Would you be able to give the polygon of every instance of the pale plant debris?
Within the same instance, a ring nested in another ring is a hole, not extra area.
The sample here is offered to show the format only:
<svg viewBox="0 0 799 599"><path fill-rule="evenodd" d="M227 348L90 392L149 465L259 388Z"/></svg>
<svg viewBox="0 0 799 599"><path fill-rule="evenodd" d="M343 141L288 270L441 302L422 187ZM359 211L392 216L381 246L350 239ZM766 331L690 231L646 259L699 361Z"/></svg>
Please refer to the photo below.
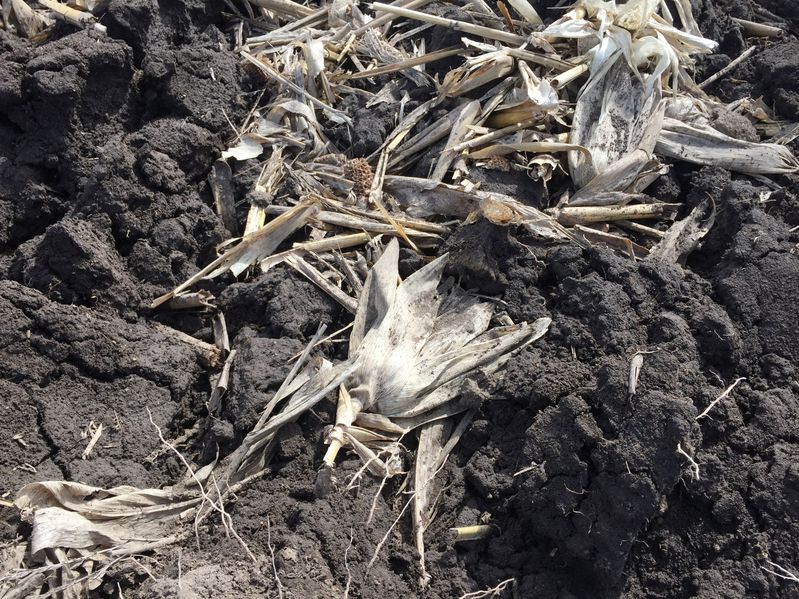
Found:
<svg viewBox="0 0 799 599"><path fill-rule="evenodd" d="M94 14L104 8L98 2L90 1L83 1L63 2L56 0L7 0L3 4L2 14L0 20L0 27L12 30L18 35L37 43L45 42L50 36L55 20L60 20L80 28L91 28L101 33L106 33L106 27L98 22L98 15Z"/></svg>
<svg viewBox="0 0 799 599"><path fill-rule="evenodd" d="M690 468L691 476L692 480L696 481L700 481L700 465L695 461L694 457L689 454L683 448L681 443L677 443L676 453L684 457L688 462Z"/></svg>
<svg viewBox="0 0 799 599"><path fill-rule="evenodd" d="M733 390L741 382L747 380L744 376L737 379L730 385L716 398L694 419L698 421L702 418L707 417L710 411L721 401L730 395Z"/></svg>
<svg viewBox="0 0 799 599"><path fill-rule="evenodd" d="M640 374L644 361L644 354L640 352L636 352L631 361L628 379L628 397L632 397L636 395L637 385Z"/></svg>
<svg viewBox="0 0 799 599"><path fill-rule="evenodd" d="M786 33L784 28L734 17L732 17L732 20L739 25L745 34L753 36L770 38L773 37L781 37Z"/></svg>
<svg viewBox="0 0 799 599"><path fill-rule="evenodd" d="M774 576L780 579L792 582L799 583L799 575L788 569L768 559L769 569L765 566L761 566L761 569Z"/></svg>
<svg viewBox="0 0 799 599"><path fill-rule="evenodd" d="M510 578L500 582L494 587L488 589L467 593L461 596L457 599L496 599L503 596L503 595L508 588L516 590L517 582L515 578Z"/></svg>
<svg viewBox="0 0 799 599"><path fill-rule="evenodd" d="M449 529L449 533L451 544L485 539L486 538L497 531L497 526L488 524L476 524L467 526L455 527Z"/></svg>
<svg viewBox="0 0 799 599"><path fill-rule="evenodd" d="M684 207L640 201L646 188L668 169L664 158L711 164L747 173L769 174L794 172L799 164L784 145L746 142L728 137L701 120L703 102L712 102L691 77L695 56L713 52L718 44L702 36L688 1L631 0L627 2L580 0L549 25L527 0L513 0L496 11L481 1L471 4L471 22L442 17L428 9L429 0L365 4L342 2L317 9L286 0L260 0L252 3L261 9L239 49L244 65L264 73L271 96L268 105L256 107L224 157L264 161L272 175L267 190L270 202L287 177L303 192L378 211L410 248L422 249L418 239L401 221L408 210L410 192L396 186L435 144L444 144L422 185L414 185L415 206L435 205L421 219L488 217L485 210L440 209L443 188L472 205L486 201L470 177L470 169L498 168L527 172L531 178L565 189L562 173L567 173L574 191L563 194L558 206L542 207L531 217L492 218L493 222L525 227L527 234L579 244L605 243L638 260L652 254ZM347 125L350 121L342 105L353 94L397 106L396 126L371 156L350 156L326 137L323 123ZM426 53L423 33L432 27L447 28L463 33L459 44ZM361 223L327 218L326 234L310 234L311 241L353 232ZM672 104L688 99L697 102L681 126L675 125ZM430 98L407 111L408 91L427 87ZM521 206L533 209L517 198L502 198L492 207ZM457 63L435 76L435 64L446 59ZM322 272L322 255L302 258ZM396 76L386 85L370 87L382 75ZM755 44L741 56L739 63L758 51ZM387 234L390 229L370 227L362 230ZM676 252L658 251L661 260ZM604 209L573 211L579 207L600 207Z"/></svg>
<svg viewBox="0 0 799 599"><path fill-rule="evenodd" d="M283 240L299 228L305 225L319 209L318 203L313 200L306 200L285 213L272 220L265 226L241 239L240 243L227 251L196 274L170 292L158 298L151 303L151 307L155 308L168 301L194 284L204 278L214 278L228 271L232 272L236 276L272 253Z"/></svg>
<svg viewBox="0 0 799 599"><path fill-rule="evenodd" d="M63 3L58 0L36 0L37 2L51 11L54 17L77 27L84 28L90 27L101 33L106 33L106 27L98 22L96 17L89 11L71 7L67 4Z"/></svg>
<svg viewBox="0 0 799 599"><path fill-rule="evenodd" d="M96 424L92 419L84 431L81 432L81 438L88 439L87 445L81 455L81 459L85 460L89 457L100 438L104 430L103 423Z"/></svg>
<svg viewBox="0 0 799 599"><path fill-rule="evenodd" d="M52 25L52 19L47 16L43 11L36 11L24 0L11 0L8 9L8 21L11 26L15 28L18 34L23 37L34 40L41 39Z"/></svg>
<svg viewBox="0 0 799 599"><path fill-rule="evenodd" d="M284 183L291 180L296 188L288 202L295 205L311 194L380 211L411 248L422 249L401 223L402 211L385 192L381 177L404 176L434 144L447 140L430 169L429 179L469 194L480 188L470 178L470 170L496 166L500 157L503 170L527 172L532 179L557 184L561 202L551 208L561 215L601 193L606 207L627 207L664 171L663 158L715 165L749 174L795 173L799 163L786 146L792 128L772 129L771 144L741 141L719 132L704 118L702 103L713 101L702 91L759 50L755 42L724 69L698 85L691 77L695 56L713 52L718 44L702 36L688 0L579 0L549 24L528 0L512 0L495 10L483 1L472 2L469 12L473 22L441 17L428 7L430 0L369 4L342 1L319 7L290 0L247 0L244 13L230 3L243 67L264 78L263 102L254 105L212 172L211 185L217 211L231 238L243 229L245 239L265 226L263 207L276 202ZM624 211L607 210L608 219L587 221L561 217L558 239L592 244L600 241L638 258L648 256L681 210L668 210L650 215L654 225L636 225L635 218L620 218ZM352 123L345 102L354 95L397 105L396 127L372 156L346 156L348 148L335 145L326 132L332 124L348 128ZM255 185L264 202L252 207L246 223L236 223L227 160L240 162L263 161L262 173ZM51 13L81 26L94 26L103 3L43 1ZM23 34L35 36L44 17L22 0L11 0L11 16L25 22ZM447 28L464 34L457 44L428 53L425 34L432 28ZM746 34L765 37L781 35L781 28L737 19ZM408 111L409 92L427 88L431 96ZM347 233L337 224L321 232L309 231L310 240ZM686 98L696 102L677 119L669 106ZM527 234L551 236L551 226L527 227ZM758 123L767 123L770 113L767 106L758 112ZM457 61L444 72L435 71L441 60ZM385 75L396 76L387 84L373 87ZM424 203L432 190L419 190ZM565 167L569 181L559 174Z"/></svg>
<svg viewBox="0 0 799 599"><path fill-rule="evenodd" d="M443 294L437 292L447 256L440 257L400 283L398 271L399 243L393 238L369 272L360 296L351 333L348 359L338 364L310 359L311 351L323 337L323 328L314 336L240 448L218 467L225 485L234 485L265 469L278 432L286 423L294 421L335 390L340 391L336 422L326 441L331 445L324 459L326 471L332 470L337 452L344 446L356 452L369 470L384 477L402 473L399 441L403 436L421 427L421 440L413 482L413 503L417 544L423 557L423 532L432 519L435 502L433 482L484 397L471 380L477 372L486 374L496 370L514 353L544 335L551 321L545 317L531 324L521 323L491 328L493 306L454 288ZM171 498L163 510L153 510L158 519L152 526L162 526L178 505L181 513L194 507L195 520L211 509L221 512L221 503L213 503L202 494L179 499L175 492L141 491L147 496ZM226 384L227 369L223 369L217 388L221 390ZM126 544L123 526L115 540ZM198 472L191 475L202 492ZM457 423L450 422L452 417L465 414ZM213 465L203 476L213 476ZM232 352L226 365L233 362Z"/></svg>
<svg viewBox="0 0 799 599"><path fill-rule="evenodd" d="M209 414L218 415L222 407L222 398L227 392L229 386L231 369L237 354L237 350L231 350L215 383L207 405Z"/></svg>

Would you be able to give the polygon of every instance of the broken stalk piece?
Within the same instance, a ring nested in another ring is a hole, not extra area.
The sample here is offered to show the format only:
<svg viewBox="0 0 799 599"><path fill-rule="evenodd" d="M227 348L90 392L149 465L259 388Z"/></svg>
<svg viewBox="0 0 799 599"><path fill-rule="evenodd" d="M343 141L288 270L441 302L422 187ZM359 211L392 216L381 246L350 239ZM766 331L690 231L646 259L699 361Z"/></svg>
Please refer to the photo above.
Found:
<svg viewBox="0 0 799 599"><path fill-rule="evenodd" d="M56 0L37 0L37 2L52 11L56 17L75 26L82 28L92 27L99 32L106 33L108 29L103 25L99 24L93 14L72 8Z"/></svg>
<svg viewBox="0 0 799 599"><path fill-rule="evenodd" d="M480 525L474 525L450 528L449 533L450 543L457 543L484 539L497 530L495 525Z"/></svg>

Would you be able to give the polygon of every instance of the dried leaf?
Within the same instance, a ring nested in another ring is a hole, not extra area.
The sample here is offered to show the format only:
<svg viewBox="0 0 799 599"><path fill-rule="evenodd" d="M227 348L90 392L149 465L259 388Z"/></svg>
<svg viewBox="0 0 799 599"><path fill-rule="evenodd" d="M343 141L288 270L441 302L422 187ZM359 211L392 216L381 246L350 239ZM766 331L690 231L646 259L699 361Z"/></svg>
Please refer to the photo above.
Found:
<svg viewBox="0 0 799 599"><path fill-rule="evenodd" d="M199 496L187 499L174 496L171 492L158 489L139 490L132 487L120 487L104 489L67 481L34 482L22 488L15 501L16 506L31 518L33 527L30 542L31 553L35 555L44 549L65 548L92 550L114 548L112 552L129 553L169 536L174 532L173 527L183 511L199 504Z"/></svg>
<svg viewBox="0 0 799 599"><path fill-rule="evenodd" d="M701 240L711 229L715 219L715 210L706 217L710 206L709 200L705 200L692 210L687 217L673 224L666 233L665 237L653 248L647 259L649 260L684 265L687 257L697 246Z"/></svg>
<svg viewBox="0 0 799 599"><path fill-rule="evenodd" d="M235 145L222 152L222 159L234 158L240 161L256 158L263 153L263 146L257 138L248 134L244 134Z"/></svg>
<svg viewBox="0 0 799 599"><path fill-rule="evenodd" d="M234 248L229 250L172 291L158 298L151 303L150 308L156 308L203 278L213 278L230 270L236 277L249 267L260 261L273 252L281 242L292 233L309 222L319 212L319 205L316 200L308 199L279 216L260 229L244 237Z"/></svg>
<svg viewBox="0 0 799 599"><path fill-rule="evenodd" d="M671 118L666 118L659 136L655 150L658 154L699 164L715 166L747 174L789 174L799 170L799 161L787 147L776 144L748 142L730 137L701 122L686 124Z"/></svg>

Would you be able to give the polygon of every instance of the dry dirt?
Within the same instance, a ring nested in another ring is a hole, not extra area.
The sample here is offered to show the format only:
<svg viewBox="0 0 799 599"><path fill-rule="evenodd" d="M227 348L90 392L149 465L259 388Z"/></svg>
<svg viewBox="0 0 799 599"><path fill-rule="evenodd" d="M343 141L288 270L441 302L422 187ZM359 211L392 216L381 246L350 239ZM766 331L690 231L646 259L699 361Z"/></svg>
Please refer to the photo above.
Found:
<svg viewBox="0 0 799 599"><path fill-rule="evenodd" d="M783 189L761 202L762 183L719 170L679 165L653 186L653 196L684 202L683 214L709 195L719 208L715 228L685 267L632 262L606 249L552 246L482 222L460 227L440 251L451 251L450 271L464 286L500 297L514 321L552 315L551 332L484 385L490 397L440 475L446 483L437 520L427 533L431 587L422 593L408 516L401 517L371 570L366 565L408 500L391 482L377 495L379 481L365 476L356 490L314 499L313 486L323 447L324 428L335 417L330 401L286 430L269 475L237 495L230 507L238 532L259 560L256 565L211 519L186 546L166 549L145 561L155 578L132 566L120 569L93 594L98 597L198 597L404 597L452 598L514 578L501 597L544 598L799 598L799 584L780 580L762 570L768 559L796 571L799 566L799 301L799 177L779 177ZM181 449L201 463L236 446L321 321L334 330L348 322L347 314L317 289L282 266L245 283L224 279L211 285L228 320L233 348L239 349L223 419L209 421L204 407L209 391L207 356L174 333L174 329L211 342L210 323L200 314L176 316L150 312L146 304L206 264L224 235L207 183L208 171L231 133L227 121L240 122L259 90L240 68L221 29L223 4L214 0L110 0L106 37L61 26L52 42L36 48L0 32L0 411L0 495L9 499L25 482L62 478L102 486L171 484L186 474L170 454L147 460L159 444L145 408L172 439L195 427L199 432ZM739 67L709 90L725 100L761 95L786 119L799 120L799 43L791 33ZM743 40L730 16L782 21L799 31L799 10L790 0L693 0L703 32L721 42L720 53L704 60L697 79L722 67L741 51ZM370 153L379 143L391 115L352 107L355 143L331 126L330 136L354 157ZM504 189L540 208L547 200L538 186L493 170L482 174L486 186ZM497 533L483 541L452 546L446 528L489 518ZM0 540L5 543L26 532L12 509L0 508ZM635 353L647 351L636 395L626 393L630 361ZM92 419L107 431L86 461L82 432ZM739 376L747 379L698 423L694 417ZM339 468L339 481L348 481L361 464L348 455ZM245 211L249 179L239 171L237 197ZM700 480L695 480L678 444L700 464ZM402 255L406 273L418 263L409 252ZM330 346L329 357L342 356L343 346ZM364 525L374 500L375 517Z"/></svg>

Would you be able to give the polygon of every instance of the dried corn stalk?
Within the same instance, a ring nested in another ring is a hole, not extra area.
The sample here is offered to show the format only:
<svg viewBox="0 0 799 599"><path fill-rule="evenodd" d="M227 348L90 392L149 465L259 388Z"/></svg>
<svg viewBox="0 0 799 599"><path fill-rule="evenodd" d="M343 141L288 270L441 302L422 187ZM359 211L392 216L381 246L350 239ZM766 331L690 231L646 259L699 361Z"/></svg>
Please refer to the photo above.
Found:
<svg viewBox="0 0 799 599"><path fill-rule="evenodd" d="M27 559L18 561L16 569L6 573L0 580L0 598L15 599L40 595L42 585L47 584L49 590L46 596L81 597L99 586L107 570L116 563L135 554L185 538L176 525L204 500L202 494L187 488L139 490L129 486L104 489L67 481L34 482L22 488L14 501L23 519L31 523L32 529L27 548Z"/></svg>
<svg viewBox="0 0 799 599"><path fill-rule="evenodd" d="M242 238L238 245L226 252L172 291L156 299L151 303L150 307L155 308L168 301L194 284L204 278L214 278L228 271L237 276L251 266L259 262L272 253L282 241L299 228L305 225L319 210L319 205L316 200L308 199L279 216L257 231Z"/></svg>
<svg viewBox="0 0 799 599"><path fill-rule="evenodd" d="M504 51L500 50L470 58L459 68L449 71L444 78L441 91L445 97L457 97L503 77L507 75L512 71L515 60Z"/></svg>
<svg viewBox="0 0 799 599"><path fill-rule="evenodd" d="M568 232L552 217L507 195L487 192L476 189L467 191L460 187L441 183L435 184L426 179L407 177L387 176L383 187L409 216L422 218L438 215L466 219L480 216L495 224L504 226L513 225L524 226L529 232L545 238L565 240L571 238Z"/></svg>
<svg viewBox="0 0 799 599"><path fill-rule="evenodd" d="M34 39L52 25L52 21L48 19L41 13L33 9L23 0L10 0L9 13L9 20L15 27L20 35L29 39Z"/></svg>

